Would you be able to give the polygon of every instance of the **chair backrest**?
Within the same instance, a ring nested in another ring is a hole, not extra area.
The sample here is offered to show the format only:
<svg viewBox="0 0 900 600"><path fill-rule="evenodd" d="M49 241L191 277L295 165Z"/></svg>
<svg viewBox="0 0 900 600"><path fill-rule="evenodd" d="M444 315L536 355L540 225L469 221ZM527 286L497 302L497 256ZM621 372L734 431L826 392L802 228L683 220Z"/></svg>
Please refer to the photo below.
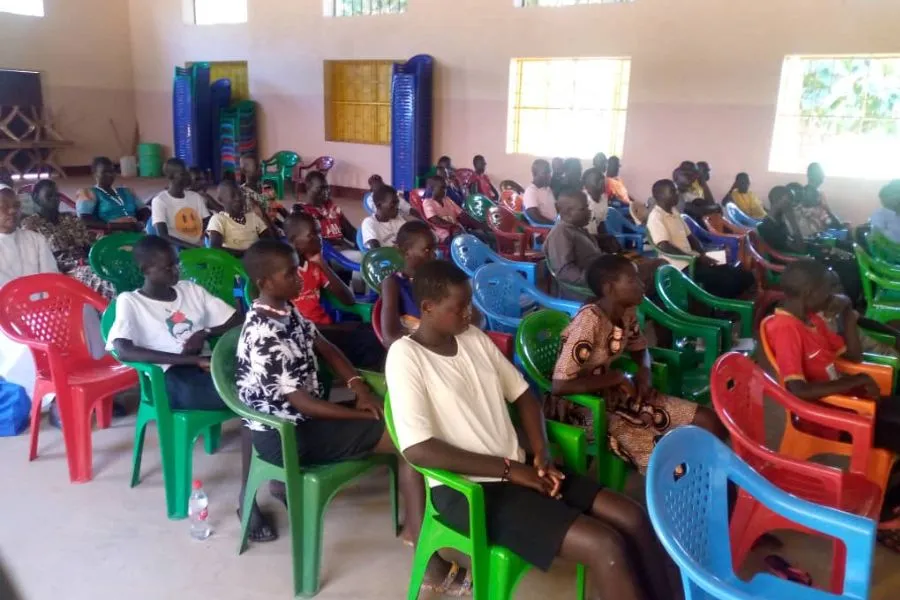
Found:
<svg viewBox="0 0 900 600"><path fill-rule="evenodd" d="M516 333L516 352L528 376L543 389L549 389L554 368L559 354L561 343L561 335L570 322L570 317L562 312L551 310L541 310L527 316L522 320Z"/></svg>
<svg viewBox="0 0 900 600"><path fill-rule="evenodd" d="M141 233L128 233L115 233L103 236L94 243L89 252L89 262L92 269L100 278L113 284L118 293L135 290L143 285L143 274L133 258L133 246L145 236Z"/></svg>
<svg viewBox="0 0 900 600"><path fill-rule="evenodd" d="M365 252L361 265L361 275L368 286L375 292L380 292L380 286L384 279L403 268L404 261L400 252L397 248L389 247L382 247Z"/></svg>
<svg viewBox="0 0 900 600"><path fill-rule="evenodd" d="M487 223L488 211L495 204L485 196L480 194L471 194L466 197L465 208L466 212L474 218L483 223Z"/></svg>
<svg viewBox="0 0 900 600"><path fill-rule="evenodd" d="M450 252L453 262L470 277L474 277L476 271L483 265L494 262L501 262L496 254L491 250L489 246L471 234L462 234L454 237L451 243Z"/></svg>
<svg viewBox="0 0 900 600"><path fill-rule="evenodd" d="M683 310L688 311L690 296L688 292L688 288L691 283L685 274L672 265L667 264L660 267L655 274L655 282L658 293Z"/></svg>
<svg viewBox="0 0 900 600"><path fill-rule="evenodd" d="M511 189L501 190L500 196L499 205L514 213L519 214L523 212L523 195L516 191Z"/></svg>
<svg viewBox="0 0 900 600"><path fill-rule="evenodd" d="M290 151L279 151L269 160L275 163L279 170L283 170L287 169L288 173L300 163L300 156L296 152Z"/></svg>
<svg viewBox="0 0 900 600"><path fill-rule="evenodd" d="M877 230L871 230L863 236L867 244L869 253L874 257L891 264L895 264L900 263L900 244L895 243Z"/></svg>
<svg viewBox="0 0 900 600"><path fill-rule="evenodd" d="M363 197L363 206L368 215L375 215L375 209L372 192L366 192Z"/></svg>
<svg viewBox="0 0 900 600"><path fill-rule="evenodd" d="M240 290L241 296L248 277L239 259L222 250L205 248L183 250L179 255L181 278L190 280L199 285L211 294L236 307L239 301L236 290Z"/></svg>
<svg viewBox="0 0 900 600"><path fill-rule="evenodd" d="M420 217L424 218L423 197L425 190L423 189L414 189L409 191L408 197L408 201L412 209L416 211Z"/></svg>
<svg viewBox="0 0 900 600"><path fill-rule="evenodd" d="M594 296L593 292L587 287L580 286L564 282L559 279L557 275L557 271L550 258L549 252L546 256L546 265L551 276L560 288L565 290L583 299L586 299Z"/></svg>
<svg viewBox="0 0 900 600"><path fill-rule="evenodd" d="M481 266L476 272L472 280L473 294L473 301L479 309L490 322L493 317L505 317L517 319L522 316L522 307L520 299L523 295L530 295L529 285L525 279L516 271L508 266L494 263Z"/></svg>
<svg viewBox="0 0 900 600"><path fill-rule="evenodd" d="M749 228L755 228L761 221L751 217L745 213L733 202L727 202L724 207L726 218L732 222L738 225Z"/></svg>
<svg viewBox="0 0 900 600"><path fill-rule="evenodd" d="M17 278L0 287L0 329L10 338L29 347L35 360L37 375L48 378L54 374L68 372L94 362L87 344L84 327L84 310L87 305L102 313L108 302L100 295L69 276L54 273L33 275Z"/></svg>
<svg viewBox="0 0 900 600"><path fill-rule="evenodd" d="M371 323L375 334L380 343L384 346L384 341L381 318L382 310L382 299L380 296L375 302L373 306Z"/></svg>
<svg viewBox="0 0 900 600"><path fill-rule="evenodd" d="M626 219L624 215L619 210L611 209L607 213L605 224L607 231L611 234L640 234L642 232Z"/></svg>

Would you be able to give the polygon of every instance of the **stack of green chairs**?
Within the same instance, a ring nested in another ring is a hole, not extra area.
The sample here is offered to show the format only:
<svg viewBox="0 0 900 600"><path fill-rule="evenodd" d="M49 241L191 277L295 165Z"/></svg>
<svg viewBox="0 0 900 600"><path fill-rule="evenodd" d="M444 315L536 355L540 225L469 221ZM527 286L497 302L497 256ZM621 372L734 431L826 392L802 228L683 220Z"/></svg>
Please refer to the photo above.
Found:
<svg viewBox="0 0 900 600"><path fill-rule="evenodd" d="M330 502L338 492L360 477L379 467L388 466L392 508L393 531L395 536L399 534L397 460L393 455L378 455L321 466L301 465L298 456L294 424L277 417L256 412L244 405L239 399L235 379L237 345L241 330L237 328L222 336L214 350L212 360L212 375L218 392L229 408L242 417L260 422L276 430L281 437L284 466L277 466L263 460L254 449L242 509L242 530L238 551L239 555L247 548L252 504L258 489L265 481L272 480L284 482L287 494L287 503L290 520L293 564L294 593L298 596L313 596L319 591L320 582L319 575L322 551L324 516Z"/></svg>
<svg viewBox="0 0 900 600"><path fill-rule="evenodd" d="M102 279L112 284L118 293L135 290L143 286L143 275L133 258L133 246L144 237L144 233L123 232L105 235L96 241L90 249L88 260L93 271Z"/></svg>
<svg viewBox="0 0 900 600"><path fill-rule="evenodd" d="M138 409L133 450L131 488L139 484L142 454L147 425L156 421L161 457L161 466L165 489L167 513L170 519L182 519L188 517L188 501L191 493L193 446L199 436L203 434L206 452L211 455L217 450L221 432L221 424L237 417L231 410L210 411L204 410L174 410L170 407L166 388L164 371L158 365L145 363L122 362L135 369L139 376L141 399ZM115 320L116 304L114 299L102 315L101 328L105 342Z"/></svg>
<svg viewBox="0 0 900 600"><path fill-rule="evenodd" d="M854 244L854 250L859 270L863 293L867 306L865 316L873 320L883 323L900 320L900 265L894 265L883 260L870 255L860 245Z"/></svg>

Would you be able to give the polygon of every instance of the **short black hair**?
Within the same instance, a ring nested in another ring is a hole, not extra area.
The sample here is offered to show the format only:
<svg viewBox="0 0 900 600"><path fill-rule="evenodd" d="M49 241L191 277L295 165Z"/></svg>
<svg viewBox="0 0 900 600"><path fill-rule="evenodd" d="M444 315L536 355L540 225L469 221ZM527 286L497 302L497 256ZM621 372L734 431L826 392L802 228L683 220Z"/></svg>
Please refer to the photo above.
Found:
<svg viewBox="0 0 900 600"><path fill-rule="evenodd" d="M325 176L322 172L316 170L312 170L305 176L304 181L307 186L310 186L313 182L317 180L321 183L327 183L327 180Z"/></svg>
<svg viewBox="0 0 900 600"><path fill-rule="evenodd" d="M56 182L50 179L41 179L35 183L32 189L31 196L33 199L37 199L44 188L57 187Z"/></svg>
<svg viewBox="0 0 900 600"><path fill-rule="evenodd" d="M448 163L452 165L452 161L450 157L445 155L439 158L436 164L439 164L446 161Z"/></svg>
<svg viewBox="0 0 900 600"><path fill-rule="evenodd" d="M791 195L792 193L788 187L784 186L775 186L769 191L768 198L771 205L776 199L784 195Z"/></svg>
<svg viewBox="0 0 900 600"><path fill-rule="evenodd" d="M255 283L271 275L279 265L274 258L281 257L290 261L295 252L292 247L279 240L272 238L263 238L252 244L245 252L242 261L250 281Z"/></svg>
<svg viewBox="0 0 900 600"><path fill-rule="evenodd" d="M164 173L167 179L172 177L172 169L175 168L180 167L186 171L187 171L187 166L184 160L176 157L172 157L167 159L164 165Z"/></svg>
<svg viewBox="0 0 900 600"><path fill-rule="evenodd" d="M368 178L367 182L370 186L375 182L380 180L383 184L383 179L381 175L377 174L373 174Z"/></svg>
<svg viewBox="0 0 900 600"><path fill-rule="evenodd" d="M581 181L583 186L587 186L586 185L589 179L595 176L605 177L604 173L598 168L594 167L590 167L582 173Z"/></svg>
<svg viewBox="0 0 900 600"><path fill-rule="evenodd" d="M113 161L109 158L105 156L97 156L92 159L91 166L92 171L96 171L100 167L114 167Z"/></svg>
<svg viewBox="0 0 900 600"><path fill-rule="evenodd" d="M478 161L485 161L485 159L483 155L478 154L473 157L473 164Z"/></svg>
<svg viewBox="0 0 900 600"><path fill-rule="evenodd" d="M598 298L603 296L603 285L613 281L619 276L627 270L634 271L634 264L627 258L621 255L615 254L605 254L595 259L588 267L586 271L585 278L589 288Z"/></svg>
<svg viewBox="0 0 900 600"><path fill-rule="evenodd" d="M397 234L396 241L397 248L402 251L409 247L416 238L420 236L429 236L434 240L434 234L429 226L426 222L418 220L409 221L402 225Z"/></svg>
<svg viewBox="0 0 900 600"><path fill-rule="evenodd" d="M384 185L374 190L372 198L373 202L376 206L394 197L396 197L397 193L396 189L388 185Z"/></svg>
<svg viewBox="0 0 900 600"><path fill-rule="evenodd" d="M805 259L788 263L779 281L785 293L789 296L797 296L823 285L830 285L828 269L823 263L817 261Z"/></svg>
<svg viewBox="0 0 900 600"><path fill-rule="evenodd" d="M534 175L538 169L544 167L551 168L551 164L547 160L543 159L537 159L533 161L531 168L532 175Z"/></svg>
<svg viewBox="0 0 900 600"><path fill-rule="evenodd" d="M134 245L132 253L135 262L141 270L153 263L154 260L163 255L168 255L175 252L174 248L169 242L158 236L154 235L148 235L143 237Z"/></svg>
<svg viewBox="0 0 900 600"><path fill-rule="evenodd" d="M564 198L580 198L584 197L584 191L580 185L564 185L560 190L557 195L557 204Z"/></svg>
<svg viewBox="0 0 900 600"><path fill-rule="evenodd" d="M302 210L298 211L292 211L284 221L284 230L286 235L290 236L291 233L297 231L300 227L307 226L313 228L314 230L318 227L318 223L317 219L307 212Z"/></svg>
<svg viewBox="0 0 900 600"><path fill-rule="evenodd" d="M652 195L655 199L661 196L665 188L671 188L677 190L677 188L672 180L668 179L662 179L655 182L652 187Z"/></svg>
<svg viewBox="0 0 900 600"><path fill-rule="evenodd" d="M426 180L426 188L433 189L432 184L439 182L445 184L444 178L440 175L430 175Z"/></svg>
<svg viewBox="0 0 900 600"><path fill-rule="evenodd" d="M439 301L447 296L451 287L468 282L469 276L452 262L441 260L431 260L420 266L416 271L413 281L413 293L417 303L421 304L426 300Z"/></svg>

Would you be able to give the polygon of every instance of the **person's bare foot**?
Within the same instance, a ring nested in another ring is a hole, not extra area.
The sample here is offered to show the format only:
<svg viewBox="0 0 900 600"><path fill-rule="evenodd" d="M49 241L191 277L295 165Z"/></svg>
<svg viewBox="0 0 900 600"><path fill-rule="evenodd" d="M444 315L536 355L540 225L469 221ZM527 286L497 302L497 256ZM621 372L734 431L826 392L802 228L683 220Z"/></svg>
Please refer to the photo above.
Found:
<svg viewBox="0 0 900 600"><path fill-rule="evenodd" d="M278 540L278 534L266 515L262 513L258 505L254 502L251 512L249 526L249 532L248 536L251 541L261 543ZM239 507L236 512L239 520L242 520L242 512Z"/></svg>
<svg viewBox="0 0 900 600"><path fill-rule="evenodd" d="M430 592L457 597L471 595L471 581L466 579L466 571L460 568L456 562L448 562L441 558L438 554L434 554L429 561L420 591Z"/></svg>
<svg viewBox="0 0 900 600"><path fill-rule="evenodd" d="M411 532L409 527L403 526L400 532L399 536L402 542L405 546L414 547L418 537L417 533Z"/></svg>

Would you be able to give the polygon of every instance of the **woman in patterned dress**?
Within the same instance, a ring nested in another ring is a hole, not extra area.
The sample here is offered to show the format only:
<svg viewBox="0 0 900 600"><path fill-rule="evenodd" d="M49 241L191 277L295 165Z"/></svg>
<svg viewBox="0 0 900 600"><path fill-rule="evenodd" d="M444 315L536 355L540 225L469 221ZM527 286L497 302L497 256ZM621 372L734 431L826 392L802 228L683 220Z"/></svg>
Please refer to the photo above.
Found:
<svg viewBox="0 0 900 600"><path fill-rule="evenodd" d="M648 342L640 330L636 310L644 295L644 288L633 263L626 258L616 255L605 255L596 259L588 268L586 279L596 298L584 306L562 334L561 349L553 374L553 397L547 406L548 417L568 421L593 430L589 411L573 405L560 397L575 394L594 394L602 396L607 401L609 446L614 453L644 473L655 444L665 433L678 426L693 424L708 430L723 439L727 436L726 430L712 410L681 399L660 393L652 387ZM641 366L634 379L610 365L626 352Z"/></svg>
<svg viewBox="0 0 900 600"><path fill-rule="evenodd" d="M109 299L115 298L116 290L112 285L94 273L88 263L88 252L94 240L84 221L73 214L60 214L60 200L56 183L48 179L37 181L32 192L32 200L38 213L24 218L21 225L24 229L28 229L42 234L49 243L60 272L70 276Z"/></svg>

